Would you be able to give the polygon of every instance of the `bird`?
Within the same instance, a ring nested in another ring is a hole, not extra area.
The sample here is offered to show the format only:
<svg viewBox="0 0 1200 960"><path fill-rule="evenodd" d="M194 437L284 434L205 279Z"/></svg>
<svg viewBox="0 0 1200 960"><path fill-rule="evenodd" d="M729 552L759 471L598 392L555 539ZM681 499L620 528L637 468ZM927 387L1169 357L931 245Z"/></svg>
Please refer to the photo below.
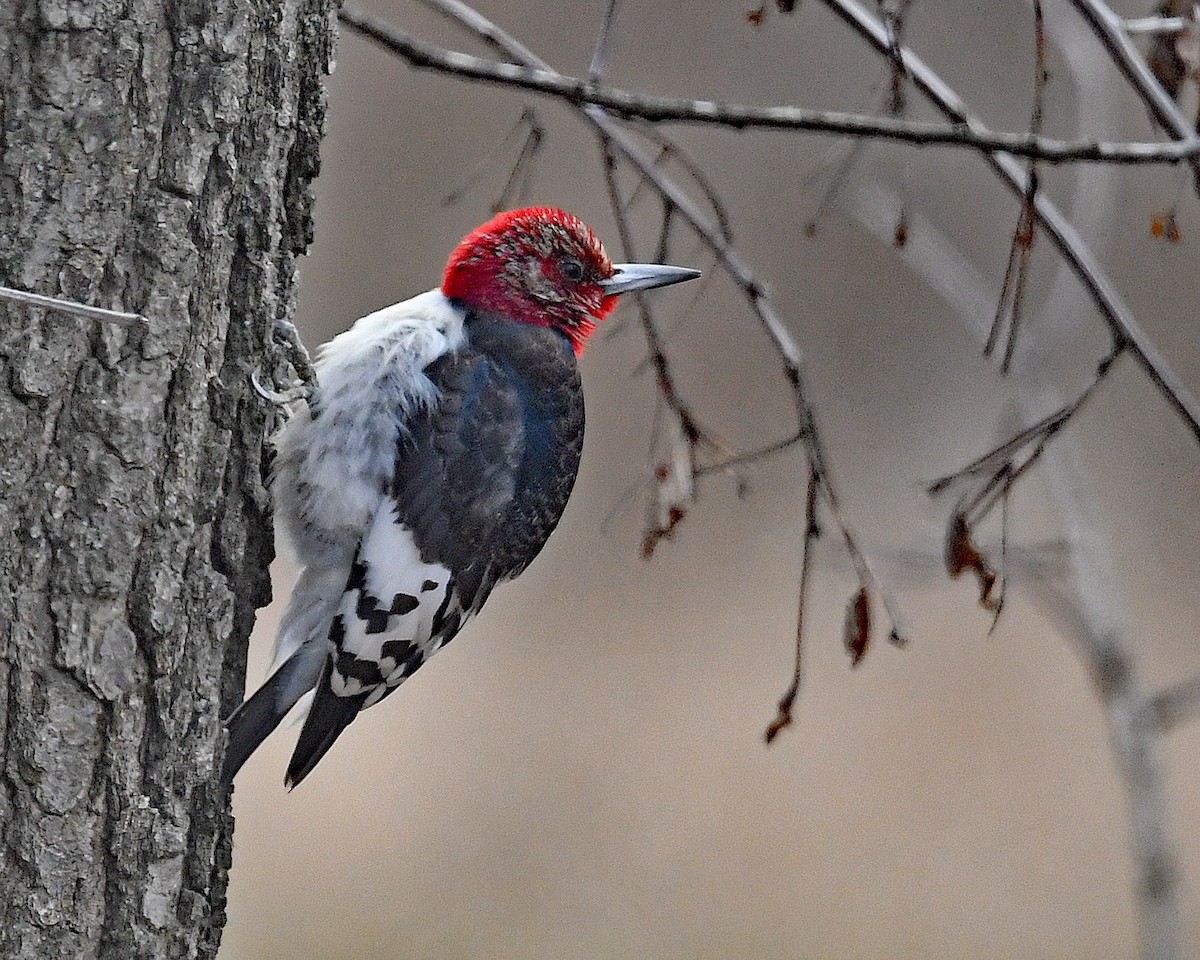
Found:
<svg viewBox="0 0 1200 960"><path fill-rule="evenodd" d="M269 678L228 717L222 779L226 785L293 707L312 694L284 780L289 791L304 780L357 715L390 695L479 612L495 587L520 575L540 552L564 512L579 466L584 438L584 402L578 359L597 325L613 310L620 295L695 279L699 270L662 264L612 263L596 234L574 215L553 207L531 207L500 213L467 235L451 253L438 287L363 317L317 352L316 384L272 438L274 454L269 481L277 531L288 541L302 570L279 625Z"/></svg>

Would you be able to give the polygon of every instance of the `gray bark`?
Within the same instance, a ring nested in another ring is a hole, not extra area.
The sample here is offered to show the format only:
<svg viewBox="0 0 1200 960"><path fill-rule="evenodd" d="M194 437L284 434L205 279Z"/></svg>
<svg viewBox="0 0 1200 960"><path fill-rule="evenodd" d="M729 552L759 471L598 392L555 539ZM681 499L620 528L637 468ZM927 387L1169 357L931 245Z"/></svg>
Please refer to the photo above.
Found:
<svg viewBox="0 0 1200 960"><path fill-rule="evenodd" d="M151 320L145 332L0 305L0 797L0 957L211 957L219 944L232 828L227 797L214 781L221 750L220 719L241 697L247 640L257 608L268 599L272 548L261 445L271 411L250 389L248 374L270 355L272 322L293 310L296 259L311 239L311 192L324 109L321 81L331 62L329 0L8 0L0 4L0 284L141 313Z"/></svg>

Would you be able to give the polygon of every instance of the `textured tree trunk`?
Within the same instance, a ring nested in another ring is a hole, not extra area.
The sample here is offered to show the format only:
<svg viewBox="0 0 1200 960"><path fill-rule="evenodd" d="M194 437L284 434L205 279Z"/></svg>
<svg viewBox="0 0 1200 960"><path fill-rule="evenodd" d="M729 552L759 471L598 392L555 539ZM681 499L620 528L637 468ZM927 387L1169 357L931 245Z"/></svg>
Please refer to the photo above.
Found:
<svg viewBox="0 0 1200 960"><path fill-rule="evenodd" d="M268 597L272 544L263 479L262 441L269 411L250 389L249 373L267 361L273 320L293 310L296 256L309 242L311 195L324 107L321 79L331 60L329 0L3 0L0 4L0 284L145 314L151 323L143 332L0 304L0 735L0 957L209 957L220 941L232 822L225 794L213 781L220 750L220 718L241 697L246 639L258 608Z"/></svg>

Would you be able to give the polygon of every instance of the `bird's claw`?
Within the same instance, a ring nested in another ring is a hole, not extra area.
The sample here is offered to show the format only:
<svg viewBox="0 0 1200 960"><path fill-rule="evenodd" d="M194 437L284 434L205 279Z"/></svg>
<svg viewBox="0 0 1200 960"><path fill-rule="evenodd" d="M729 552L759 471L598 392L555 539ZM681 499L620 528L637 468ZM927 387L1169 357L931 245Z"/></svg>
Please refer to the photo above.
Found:
<svg viewBox="0 0 1200 960"><path fill-rule="evenodd" d="M258 395L265 400L277 406L285 406L299 400L307 400L312 391L308 384L301 381L296 382L293 386L283 391L278 391L265 387L260 379L260 370L256 369L250 377L253 388Z"/></svg>
<svg viewBox="0 0 1200 960"><path fill-rule="evenodd" d="M274 323L274 335L286 348L289 362L299 378L288 389L280 391L264 386L260 378L261 368L255 370L251 375L252 386L257 394L265 400L278 406L285 406L300 400L307 400L313 395L317 386L316 374L308 353L300 339L297 329L290 321L278 317Z"/></svg>
<svg viewBox="0 0 1200 960"><path fill-rule="evenodd" d="M274 325L275 337L285 345L288 351L288 359L308 394L314 393L317 385L316 373L307 350L301 341L298 331L293 323L283 318L276 318Z"/></svg>

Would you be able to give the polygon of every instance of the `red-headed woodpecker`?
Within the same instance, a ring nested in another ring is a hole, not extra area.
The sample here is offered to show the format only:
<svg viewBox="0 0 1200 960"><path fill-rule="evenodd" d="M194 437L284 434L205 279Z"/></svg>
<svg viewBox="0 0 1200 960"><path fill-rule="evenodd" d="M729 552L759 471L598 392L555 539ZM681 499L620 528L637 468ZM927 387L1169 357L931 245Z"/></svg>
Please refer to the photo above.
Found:
<svg viewBox="0 0 1200 960"><path fill-rule="evenodd" d="M667 265L612 264L594 233L576 217L556 209L530 208L500 214L468 235L451 255L440 287L364 317L321 349L316 365L318 383L306 406L293 414L276 436L272 488L278 527L288 536L303 569L279 627L272 675L230 718L223 778L228 782L263 740L310 690L315 691L285 778L289 789L306 777L358 712L389 695L480 610L495 585L517 577L535 558L560 519L576 477L583 443L584 407L577 358L598 322L611 312L619 294L695 279L699 271Z"/></svg>

